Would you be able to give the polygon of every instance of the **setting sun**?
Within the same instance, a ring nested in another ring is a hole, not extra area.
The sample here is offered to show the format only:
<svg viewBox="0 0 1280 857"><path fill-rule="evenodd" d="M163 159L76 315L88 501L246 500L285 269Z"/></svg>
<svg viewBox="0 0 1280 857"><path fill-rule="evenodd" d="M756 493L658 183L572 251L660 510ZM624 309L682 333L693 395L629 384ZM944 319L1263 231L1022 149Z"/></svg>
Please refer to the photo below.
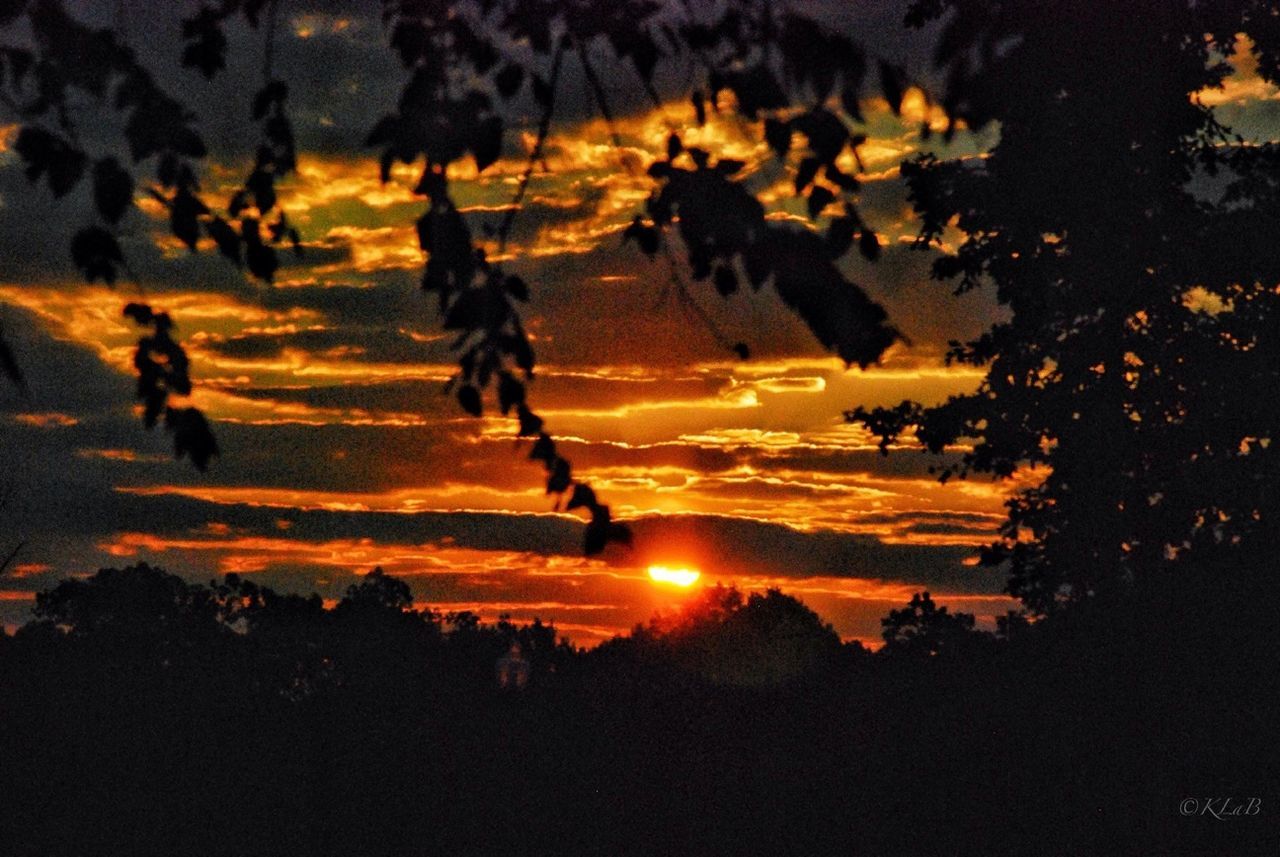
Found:
<svg viewBox="0 0 1280 857"><path fill-rule="evenodd" d="M700 577L700 571L684 568L675 568L659 565L651 565L648 570L649 577L656 582L667 583L682 587L692 586Z"/></svg>

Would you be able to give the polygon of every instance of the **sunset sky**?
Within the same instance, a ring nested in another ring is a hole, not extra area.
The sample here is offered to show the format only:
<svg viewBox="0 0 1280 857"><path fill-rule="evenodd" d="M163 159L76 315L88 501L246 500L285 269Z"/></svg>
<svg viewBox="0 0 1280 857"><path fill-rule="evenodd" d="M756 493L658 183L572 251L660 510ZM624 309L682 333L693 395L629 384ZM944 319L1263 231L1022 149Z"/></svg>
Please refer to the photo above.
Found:
<svg viewBox="0 0 1280 857"><path fill-rule="evenodd" d="M30 396L0 385L0 486L15 489L0 523L0 554L28 542L0 587L0 622L24 622L35 592L68 575L142 560L198 580L239 571L272 586L337 596L376 564L409 582L418 601L438 608L551 620L578 644L589 645L679 603L683 589L649 579L649 564L700 569L703 581L780 587L804 600L848 638L878 639L880 617L921 588L988 623L1007 608L1001 572L973 566L976 548L992 539L1008 492L1039 473L996 484L983 477L940 485L927 469L939 459L908 449L883 458L866 430L844 423L843 410L912 398L929 403L976 386L980 372L942 365L946 341L975 335L999 315L989 294L956 296L926 276L933 255L911 248L916 232L896 165L925 148L955 157L978 157L998 135L961 133L950 147L921 139L921 124L946 121L912 91L899 118L869 96L861 205L885 252L878 264L846 258L848 275L871 291L910 340L869 370L845 369L769 291L721 300L706 283L692 293L729 340L748 343L753 357L739 362L672 293L666 260L650 261L620 236L653 187L643 168L661 154L672 129L719 156L739 158L774 217L809 222L788 168L768 153L758 127L724 112L699 129L682 98L655 110L626 95L634 80L616 80L623 151L593 112L579 76L569 72L564 109L519 217L506 264L533 288L527 317L540 365L529 395L576 471L635 530L635 546L584 559L581 518L558 513L509 418L467 418L442 388L455 367L432 297L418 288L423 262L412 223L424 208L409 167L380 183L376 154L360 146L376 118L393 107L403 78L378 17L351 12L358 4L297 0L278 36L277 70L291 85L290 109L301 146L299 174L287 180L281 202L306 244L301 261L288 254L273 286L257 284L207 248L194 256L167 234L166 212L142 192L122 231L136 282L86 287L69 261L68 238L87 219L88 199L80 192L58 202L29 186L12 146L16 128L0 107L0 326L29 378ZM150 67L195 109L213 154L203 181L208 196L224 203L246 172L247 90L258 81L262 37L234 26L228 73L211 84L178 66L178 21L147 24L141 4L128 4L128 32L148 34ZM173 315L199 381L192 400L212 418L222 453L205 475L173 457L169 436L143 430L133 408L132 350L139 334L120 314L138 296ZM534 105L516 100L503 159L477 177L469 159L453 172L455 196L475 230L502 217L533 139ZM884 39L880 52L924 73L928 38L896 29L899 3L831 4L830 23ZM1276 137L1278 95L1242 66L1225 90L1201 95L1246 137Z"/></svg>

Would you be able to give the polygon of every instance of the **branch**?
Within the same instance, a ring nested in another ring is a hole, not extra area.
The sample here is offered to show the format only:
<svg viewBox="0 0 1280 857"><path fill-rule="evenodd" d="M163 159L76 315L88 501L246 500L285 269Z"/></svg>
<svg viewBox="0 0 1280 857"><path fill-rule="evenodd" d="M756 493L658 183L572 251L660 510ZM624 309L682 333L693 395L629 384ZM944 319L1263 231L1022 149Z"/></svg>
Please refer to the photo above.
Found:
<svg viewBox="0 0 1280 857"><path fill-rule="evenodd" d="M24 541L16 546L0 564L0 577L4 574L12 562L17 556L21 550L28 544Z"/></svg>
<svg viewBox="0 0 1280 857"><path fill-rule="evenodd" d="M682 305L689 309L708 330L719 346L729 351L738 352L738 348L730 342L703 307L695 301L679 273L678 262L665 238L661 244L670 265L670 280ZM621 149L625 146L617 129L615 119L602 84L588 57L583 43L579 40L575 40L578 54L587 80L592 90L597 106L605 120L615 147ZM652 95L660 107L660 101L655 90Z"/></svg>
<svg viewBox="0 0 1280 857"><path fill-rule="evenodd" d="M504 253L510 232L513 227L537 163L542 159L543 148L550 129L554 113L556 92L563 54L566 48L566 40L562 38L554 55L549 82L550 93L548 102L540 118L536 141L531 151L525 168L521 175L517 190L498 230L498 255Z"/></svg>
<svg viewBox="0 0 1280 857"><path fill-rule="evenodd" d="M273 78L273 66L275 33L277 20L278 0L270 0L267 7L266 26L264 36L264 54L262 74L265 83L270 83Z"/></svg>
<svg viewBox="0 0 1280 857"><path fill-rule="evenodd" d="M737 353L737 347L733 344L701 305L695 300L679 270L679 262L664 235L661 245L670 268L670 282L674 288L674 292L681 305L692 312L705 327L721 348Z"/></svg>
<svg viewBox="0 0 1280 857"><path fill-rule="evenodd" d="M575 37L575 44L585 76L592 90L597 106L605 120L615 147L623 149L623 143L616 126L615 118L609 105L604 88L589 59L583 42Z"/></svg>

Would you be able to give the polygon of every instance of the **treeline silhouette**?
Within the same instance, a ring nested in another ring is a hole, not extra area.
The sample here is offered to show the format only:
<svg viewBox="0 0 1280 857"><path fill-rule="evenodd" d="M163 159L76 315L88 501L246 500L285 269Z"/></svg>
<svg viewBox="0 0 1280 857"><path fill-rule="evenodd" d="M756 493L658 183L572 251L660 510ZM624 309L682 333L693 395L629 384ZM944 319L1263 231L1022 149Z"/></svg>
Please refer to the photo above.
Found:
<svg viewBox="0 0 1280 857"><path fill-rule="evenodd" d="M35 620L0 641L0 846L9 855L630 854L1274 854L1274 765L1275 671L1256 644L1270 626L1269 606L1233 591L1209 604L1166 587L1156 599L1091 604L1037 623L1005 622L996 636L972 630L972 619L937 608L926 592L885 620L886 645L876 653L842 641L815 613L785 593L706 588L684 608L585 652L557 638L555 627L415 609L406 584L375 569L328 609L318 596L281 594L234 575L202 587L145 564L66 581L38 596ZM1184 815L1187 798L1262 799L1258 813L1245 816ZM529 664L527 686L500 688L494 667L515 642Z"/></svg>

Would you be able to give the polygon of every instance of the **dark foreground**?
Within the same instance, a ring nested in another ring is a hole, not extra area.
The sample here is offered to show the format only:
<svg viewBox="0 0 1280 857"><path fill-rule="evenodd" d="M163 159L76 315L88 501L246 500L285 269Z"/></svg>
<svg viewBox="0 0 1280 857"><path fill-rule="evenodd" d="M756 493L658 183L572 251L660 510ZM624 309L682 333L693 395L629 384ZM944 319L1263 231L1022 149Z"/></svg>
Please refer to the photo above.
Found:
<svg viewBox="0 0 1280 857"><path fill-rule="evenodd" d="M403 610L395 583L378 577L329 611L315 601L246 590L242 582L206 590L186 587L155 571L145 580L135 571L60 588L41 600L47 618L0 642L0 842L6 855L401 855L454 854L619 855L1135 855L1280 853L1275 654L1262 657L1251 616L1197 605L1197 623L1169 599L1135 611L1097 610L1010 636L942 645L936 655L872 654L837 644L786 599L706 602L703 615L581 653L559 643L547 626L486 625ZM493 665L515 638L531 653L531 683L522 691L498 690Z"/></svg>

